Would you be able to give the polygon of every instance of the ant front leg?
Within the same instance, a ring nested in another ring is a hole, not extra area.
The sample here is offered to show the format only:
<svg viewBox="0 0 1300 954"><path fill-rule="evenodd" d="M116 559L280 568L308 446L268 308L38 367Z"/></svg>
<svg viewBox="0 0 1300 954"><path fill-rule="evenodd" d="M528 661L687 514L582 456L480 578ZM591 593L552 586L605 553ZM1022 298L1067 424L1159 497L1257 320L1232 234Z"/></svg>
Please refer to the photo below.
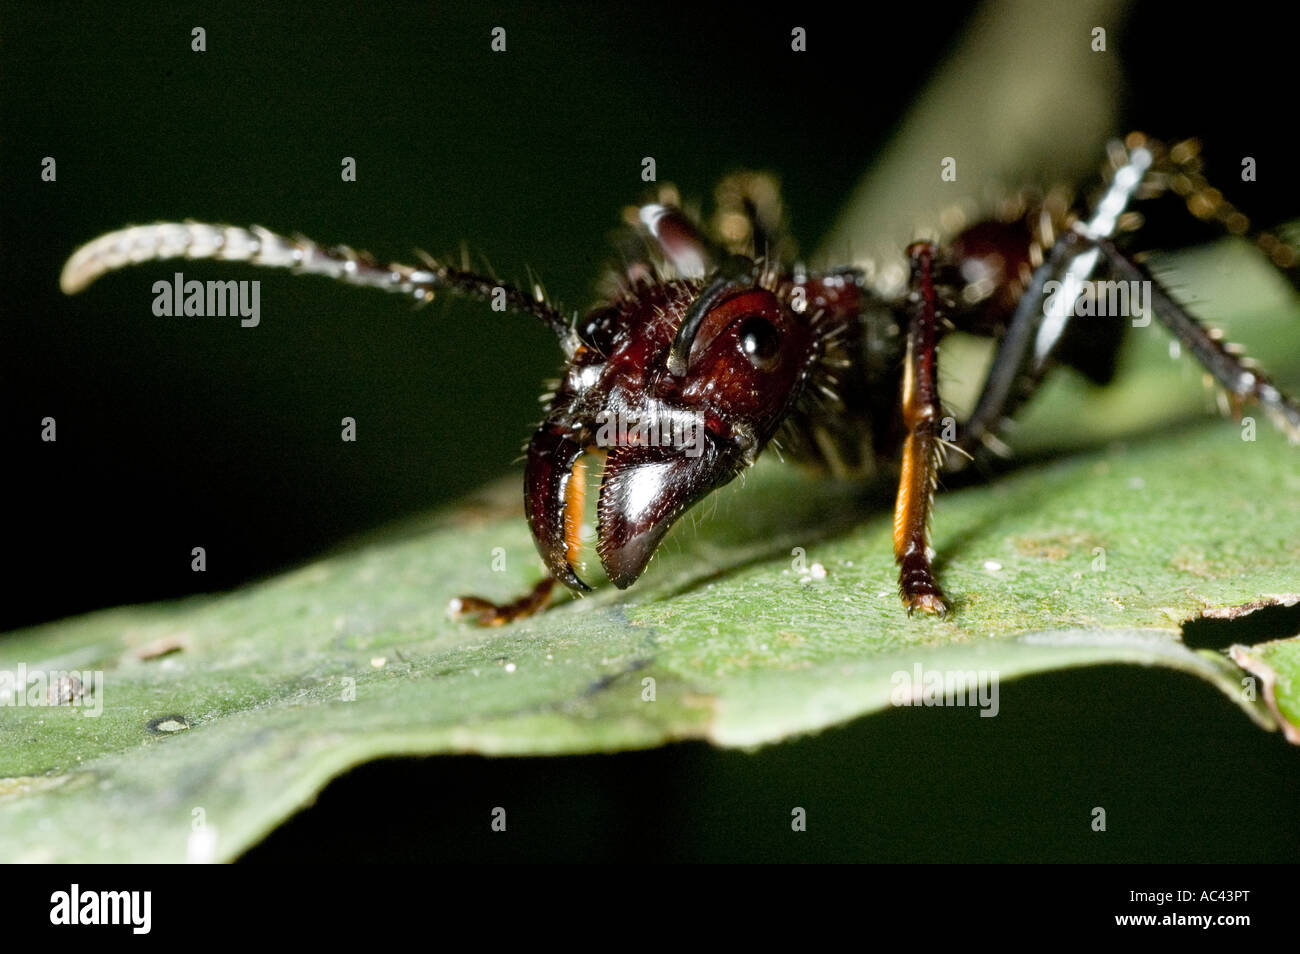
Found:
<svg viewBox="0 0 1300 954"><path fill-rule="evenodd" d="M480 626L501 626L541 612L549 603L557 580L548 574L526 594L518 599L507 603L497 603L475 596L465 596L453 598L448 605L448 613L456 620L471 618Z"/></svg>
<svg viewBox="0 0 1300 954"><path fill-rule="evenodd" d="M932 572L929 542L929 523L943 448L939 428L942 416L937 387L937 345L941 315L934 277L935 245L919 241L907 249L912 268L909 323L902 398L902 414L906 432L902 454L900 480L893 526L895 557L899 567L899 590L909 615L917 609L943 617L950 607Z"/></svg>

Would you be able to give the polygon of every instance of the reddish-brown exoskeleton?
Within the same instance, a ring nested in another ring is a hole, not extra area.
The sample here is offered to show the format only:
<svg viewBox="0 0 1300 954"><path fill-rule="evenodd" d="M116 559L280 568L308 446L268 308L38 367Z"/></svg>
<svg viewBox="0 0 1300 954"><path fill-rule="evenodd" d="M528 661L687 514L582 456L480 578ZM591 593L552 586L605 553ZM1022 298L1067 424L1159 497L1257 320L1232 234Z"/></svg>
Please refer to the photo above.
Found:
<svg viewBox="0 0 1300 954"><path fill-rule="evenodd" d="M1236 407L1257 402L1293 440L1300 439L1300 407L1174 300L1119 241L1132 204L1175 190L1235 233L1253 235L1279 266L1294 265L1294 251L1267 233L1258 233L1201 178L1192 142L1169 149L1136 134L1112 148L1108 183L1087 218L1041 200L967 227L946 243L916 242L907 251L911 278L902 294L882 294L854 267L814 273L792 262L779 199L769 178L745 173L724 180L711 230L665 201L643 205L630 220L600 305L572 321L537 294L430 260L422 268L378 263L348 249L327 249L267 232L193 223L143 226L108 234L79 249L64 268L62 287L71 293L120 265L178 257L233 260L317 274L428 299L439 290L497 302L546 323L558 336L567 366L525 454L526 518L549 575L521 600L503 605L468 596L453 601L453 609L489 625L507 622L545 607L556 581L578 592L588 588L577 572L583 504L583 455L594 450L606 454L597 510L597 550L608 579L622 589L639 578L668 530L686 510L751 465L779 433L784 454L843 474L885 464L900 473L893 532L900 592L905 609L943 615L950 607L932 571L928 535L934 489L945 459L958 466L1000 447L997 432L1053 366L1070 365L1102 384L1111 377L1129 313L1078 320L1075 307L1096 279L1139 283L1149 294L1149 309L1207 370ZM974 411L964 422L945 421L937 385L938 343L952 328L997 339L996 356Z"/></svg>

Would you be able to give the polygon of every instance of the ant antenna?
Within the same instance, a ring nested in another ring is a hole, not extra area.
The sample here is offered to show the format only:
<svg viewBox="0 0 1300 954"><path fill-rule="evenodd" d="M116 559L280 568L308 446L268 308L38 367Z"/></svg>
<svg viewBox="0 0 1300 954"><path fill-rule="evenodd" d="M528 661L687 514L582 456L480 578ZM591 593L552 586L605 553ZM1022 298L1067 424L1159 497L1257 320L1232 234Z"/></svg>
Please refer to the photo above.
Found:
<svg viewBox="0 0 1300 954"><path fill-rule="evenodd" d="M564 346L570 336L570 322L545 300L539 285L530 294L494 278L427 259L424 269L395 263L384 264L344 246L323 248L304 236L292 240L256 225L251 229L194 222L176 223L164 222L106 233L79 248L65 264L59 281L64 294L76 294L105 273L130 265L180 258L243 262L256 266L286 269L300 274L319 275L352 284L415 296L420 301L430 301L438 291L492 303L503 300L506 310L534 317L555 332Z"/></svg>

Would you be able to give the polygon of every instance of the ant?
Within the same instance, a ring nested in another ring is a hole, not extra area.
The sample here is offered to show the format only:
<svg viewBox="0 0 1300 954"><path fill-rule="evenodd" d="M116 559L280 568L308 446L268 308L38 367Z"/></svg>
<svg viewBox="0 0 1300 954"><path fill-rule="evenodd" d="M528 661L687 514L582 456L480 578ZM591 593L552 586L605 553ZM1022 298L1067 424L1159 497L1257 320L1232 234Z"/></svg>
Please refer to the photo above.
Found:
<svg viewBox="0 0 1300 954"><path fill-rule="evenodd" d="M963 228L947 242L916 241L906 249L910 275L902 292L883 293L855 266L814 272L795 262L780 198L770 176L741 172L722 181L711 228L662 198L634 210L615 244L622 256L603 281L600 303L582 316L568 317L542 295L425 257L423 267L381 263L345 247L328 249L267 231L194 223L160 223L105 234L79 249L62 270L61 286L70 295L116 267L181 257L241 262L313 274L430 300L441 290L532 317L555 331L566 365L526 450L524 512L548 574L526 595L505 605L470 596L452 600L451 611L486 625L501 625L544 609L557 581L578 592L590 589L578 575L587 453L603 453L596 548L608 580L625 589L641 575L670 526L690 507L743 472L774 442L793 458L836 474L860 473L884 464L900 474L892 534L905 610L944 616L951 608L933 572L928 527L939 473L1006 453L998 433L1053 367L1070 366L1102 385L1112 378L1128 314L1092 314L1079 307L1099 278L1141 289L1151 312L1205 369L1237 413L1247 404L1259 405L1292 441L1300 441L1300 405L1280 391L1253 364L1180 305L1130 248L1142 216L1129 207L1166 194L1180 196L1195 215L1251 239L1283 270L1296 264L1295 248L1259 230L1204 180L1194 139L1169 147L1136 132L1110 146L1106 183L1088 215L1060 198L1024 196L1008 210ZM973 412L963 423L944 416L937 383L939 342L950 329L996 339L995 357ZM604 424L619 420L613 439Z"/></svg>

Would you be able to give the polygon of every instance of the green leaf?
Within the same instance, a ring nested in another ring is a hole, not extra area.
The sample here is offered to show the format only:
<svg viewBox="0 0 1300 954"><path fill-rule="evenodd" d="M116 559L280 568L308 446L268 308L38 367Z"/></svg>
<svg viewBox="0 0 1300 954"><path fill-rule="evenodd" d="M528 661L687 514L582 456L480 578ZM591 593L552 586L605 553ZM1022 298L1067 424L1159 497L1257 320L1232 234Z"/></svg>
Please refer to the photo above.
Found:
<svg viewBox="0 0 1300 954"><path fill-rule="evenodd" d="M1234 645L1229 650L1231 657L1247 670L1262 679L1265 701L1288 740L1295 744L1300 744L1300 636L1272 641L1253 647ZM1293 605L1300 600L1291 597L1284 605Z"/></svg>

